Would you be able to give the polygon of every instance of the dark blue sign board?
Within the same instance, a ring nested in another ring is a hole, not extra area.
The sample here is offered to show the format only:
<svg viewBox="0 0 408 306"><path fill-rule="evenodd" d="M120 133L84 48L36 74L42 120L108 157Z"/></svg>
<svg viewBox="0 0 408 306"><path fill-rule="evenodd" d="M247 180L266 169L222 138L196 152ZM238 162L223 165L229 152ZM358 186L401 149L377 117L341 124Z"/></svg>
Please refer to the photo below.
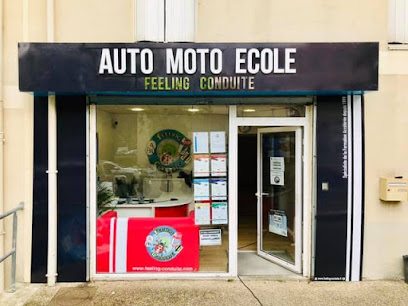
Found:
<svg viewBox="0 0 408 306"><path fill-rule="evenodd" d="M378 43L213 43L110 43L106 44L90 43L19 43L19 87L22 92L85 93L125 93L137 95L187 95L191 96L216 95L258 95L308 93L331 93L372 91L378 89Z"/></svg>
<svg viewBox="0 0 408 306"><path fill-rule="evenodd" d="M342 281L346 280L347 242L348 194L348 174L344 168L344 161L351 159L345 147L344 141L347 136L348 131L344 129L344 119L349 120L348 113L345 117L343 100L348 98L345 96L319 96L317 100L316 133L317 155L317 187L315 253L315 267L314 280L333 280ZM326 182L330 182L330 188L326 191L321 188L322 184Z"/></svg>

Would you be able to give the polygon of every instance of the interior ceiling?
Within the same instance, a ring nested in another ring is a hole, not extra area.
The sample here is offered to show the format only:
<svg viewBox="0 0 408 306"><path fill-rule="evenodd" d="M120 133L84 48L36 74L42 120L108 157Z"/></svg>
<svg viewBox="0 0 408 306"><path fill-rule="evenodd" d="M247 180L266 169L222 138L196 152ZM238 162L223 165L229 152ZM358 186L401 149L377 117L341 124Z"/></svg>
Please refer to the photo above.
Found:
<svg viewBox="0 0 408 306"><path fill-rule="evenodd" d="M98 105L96 109L101 110L111 113L116 114L157 114L162 113L174 115L188 114L192 115L197 114L219 114L228 115L228 105L215 105L211 106L199 105L190 106L186 105L129 105ZM192 108L200 110L194 113L187 110ZM132 108L142 108L144 111L133 111Z"/></svg>
<svg viewBox="0 0 408 306"><path fill-rule="evenodd" d="M147 97L143 98L129 97L105 96L90 96L90 103L97 103L97 108L110 113L119 114L135 114L139 113L150 114L164 113L173 115L180 114L219 114L228 115L228 104L238 105L238 108L256 108L257 112L278 110L292 106L310 104L314 102L314 97L310 96L298 97L280 97L246 98L219 98L208 100L202 98L199 100L196 98L151 98ZM140 112L130 110L133 108L141 108L144 110ZM192 108L199 109L199 112L188 112Z"/></svg>
<svg viewBox="0 0 408 306"><path fill-rule="evenodd" d="M114 114L155 114L162 113L174 115L188 114L192 115L197 114L217 114L228 115L228 105L196 105L192 106L186 105L97 105L97 109ZM257 114L261 114L268 115L271 111L275 111L287 109L291 105L242 105L237 108L239 114L246 109L255 109ZM141 111L134 111L134 108L144 109ZM188 110L195 109L199 111L193 112ZM248 113L247 115L254 114L256 113Z"/></svg>
<svg viewBox="0 0 408 306"><path fill-rule="evenodd" d="M181 96L177 97L147 97L129 96L89 95L89 103L100 105L148 105L161 105L159 106L168 105L180 106L205 105L253 105L298 105L313 104L315 96L309 96L263 97L185 97Z"/></svg>

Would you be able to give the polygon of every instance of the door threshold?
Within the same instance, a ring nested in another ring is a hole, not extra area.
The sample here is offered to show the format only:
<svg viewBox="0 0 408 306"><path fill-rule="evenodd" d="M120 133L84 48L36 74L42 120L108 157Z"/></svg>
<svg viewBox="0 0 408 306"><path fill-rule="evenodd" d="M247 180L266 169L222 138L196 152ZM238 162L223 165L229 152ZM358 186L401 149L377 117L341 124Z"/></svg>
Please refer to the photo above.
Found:
<svg viewBox="0 0 408 306"><path fill-rule="evenodd" d="M254 276L276 278L278 279L303 278L303 274L294 272L276 263L269 261L258 255L253 251L238 252L238 276Z"/></svg>
<svg viewBox="0 0 408 306"><path fill-rule="evenodd" d="M283 275L244 275L238 274L238 277L243 280L263 280L282 281L310 281L310 279L301 275L290 275L292 276L287 275L281 276Z"/></svg>

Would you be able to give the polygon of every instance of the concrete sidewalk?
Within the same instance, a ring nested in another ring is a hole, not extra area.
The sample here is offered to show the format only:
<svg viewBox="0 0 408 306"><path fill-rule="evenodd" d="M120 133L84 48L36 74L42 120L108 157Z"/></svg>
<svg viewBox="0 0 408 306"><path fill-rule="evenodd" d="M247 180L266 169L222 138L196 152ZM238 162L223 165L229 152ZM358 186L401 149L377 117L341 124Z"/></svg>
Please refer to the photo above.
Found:
<svg viewBox="0 0 408 306"><path fill-rule="evenodd" d="M52 288L41 285L30 285L22 286L13 294L5 293L0 298L0 305L31 305L118 305L122 306L133 305L315 305L408 305L408 285L399 281L367 281L354 283L334 282L280 281L247 277L240 280L165 280L100 282L84 284L59 284Z"/></svg>

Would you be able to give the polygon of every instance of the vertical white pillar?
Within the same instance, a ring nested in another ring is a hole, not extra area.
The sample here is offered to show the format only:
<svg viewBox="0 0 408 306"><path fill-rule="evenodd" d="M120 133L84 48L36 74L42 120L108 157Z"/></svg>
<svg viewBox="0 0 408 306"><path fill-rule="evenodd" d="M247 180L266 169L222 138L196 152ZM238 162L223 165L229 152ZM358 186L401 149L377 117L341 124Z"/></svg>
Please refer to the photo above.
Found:
<svg viewBox="0 0 408 306"><path fill-rule="evenodd" d="M90 231L90 241L89 245L90 253L90 275L91 281L95 275L96 271L96 229L97 209L96 205L97 199L97 188L96 184L97 180L97 175L96 171L97 165L96 159L97 155L96 144L96 132L97 128L96 115L96 108L95 104L91 104L89 107L90 114L89 119L89 155L90 153L89 162L89 189L90 209L89 213Z"/></svg>
<svg viewBox="0 0 408 306"><path fill-rule="evenodd" d="M49 95L48 98L48 241L47 276L47 282L48 286L54 286L56 282L57 270L57 136L56 131L57 127L56 106L56 102L55 95ZM47 42L54 42L54 0L47 0Z"/></svg>
<svg viewBox="0 0 408 306"><path fill-rule="evenodd" d="M351 270L350 281L361 281L361 256L362 230L363 198L364 189L363 184L363 140L363 120L362 95L353 95L353 158L353 212L353 227L351 247L352 248L351 259Z"/></svg>
<svg viewBox="0 0 408 306"><path fill-rule="evenodd" d="M238 183L238 128L236 122L236 106L229 106L229 133L228 142L229 140L228 150L229 154L228 159L229 163L228 168L229 201L228 202L229 226L229 274L235 278L238 274L238 232L238 189L237 191Z"/></svg>
<svg viewBox="0 0 408 306"><path fill-rule="evenodd" d="M47 274L47 284L51 286L55 285L57 273L57 153L57 139L56 126L57 122L56 111L56 102L55 95L49 95L48 100L48 174L48 251Z"/></svg>

